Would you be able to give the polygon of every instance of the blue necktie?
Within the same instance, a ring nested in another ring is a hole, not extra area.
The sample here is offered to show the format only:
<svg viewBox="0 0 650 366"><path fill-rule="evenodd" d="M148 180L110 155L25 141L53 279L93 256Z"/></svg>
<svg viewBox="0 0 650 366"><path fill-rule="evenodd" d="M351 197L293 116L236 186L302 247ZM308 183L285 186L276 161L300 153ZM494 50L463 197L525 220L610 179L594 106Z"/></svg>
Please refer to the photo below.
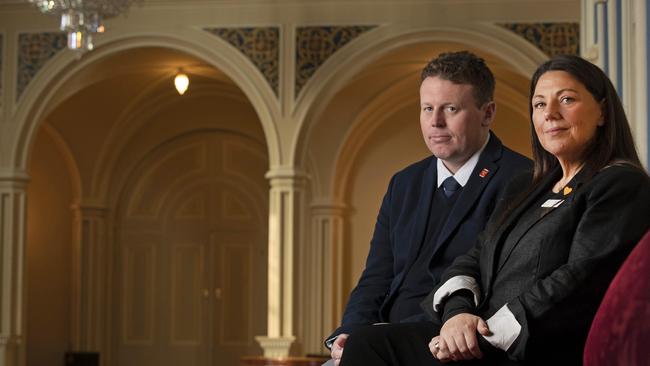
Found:
<svg viewBox="0 0 650 366"><path fill-rule="evenodd" d="M459 183L452 177L454 176L450 176L443 181L442 185L445 196L449 198L450 197L461 187Z"/></svg>

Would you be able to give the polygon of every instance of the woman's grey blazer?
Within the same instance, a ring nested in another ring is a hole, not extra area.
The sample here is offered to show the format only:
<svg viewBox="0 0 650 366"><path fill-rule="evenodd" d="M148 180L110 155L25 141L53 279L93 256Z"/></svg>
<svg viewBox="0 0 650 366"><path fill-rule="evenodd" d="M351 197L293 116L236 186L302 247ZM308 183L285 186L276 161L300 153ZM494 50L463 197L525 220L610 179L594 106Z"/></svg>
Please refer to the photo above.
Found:
<svg viewBox="0 0 650 366"><path fill-rule="evenodd" d="M422 304L431 316L449 318L449 314L444 314L446 301L456 304L454 313L472 312L487 320L493 335L486 338L496 352L506 351L510 359L543 364L581 364L583 346L592 320L607 287L620 265L650 226L650 181L646 172L627 164L606 167L587 181L581 172L569 184L568 193L557 207L541 208L535 216L530 214L562 175L558 167L503 220L491 219L480 242L465 255L457 258L454 263L443 275L441 281ZM464 298L465 309L459 309L454 298Z"/></svg>

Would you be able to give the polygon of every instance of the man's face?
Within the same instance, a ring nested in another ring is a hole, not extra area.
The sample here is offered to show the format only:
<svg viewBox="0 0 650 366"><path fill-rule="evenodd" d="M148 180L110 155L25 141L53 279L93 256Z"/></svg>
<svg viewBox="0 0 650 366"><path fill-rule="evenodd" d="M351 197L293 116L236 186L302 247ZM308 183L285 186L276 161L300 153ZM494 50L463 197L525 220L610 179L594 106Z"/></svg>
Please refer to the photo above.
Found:
<svg viewBox="0 0 650 366"><path fill-rule="evenodd" d="M478 108L473 92L473 86L466 84L454 84L453 82L436 77L428 77L422 83L420 89L420 124L425 143L434 156L442 160L447 168L454 173L480 148L486 140L490 124L494 118L495 112L495 102L489 102Z"/></svg>

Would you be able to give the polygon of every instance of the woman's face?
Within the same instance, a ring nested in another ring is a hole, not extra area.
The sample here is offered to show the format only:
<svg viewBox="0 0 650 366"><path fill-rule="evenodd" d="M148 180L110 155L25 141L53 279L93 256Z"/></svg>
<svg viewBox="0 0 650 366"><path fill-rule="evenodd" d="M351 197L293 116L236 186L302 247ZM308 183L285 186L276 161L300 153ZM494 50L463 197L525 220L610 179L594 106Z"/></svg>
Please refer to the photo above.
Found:
<svg viewBox="0 0 650 366"><path fill-rule="evenodd" d="M575 162L583 159L583 153L596 133L598 127L604 124L601 105L584 86L569 73L562 71L548 71L539 78L531 101L533 108L532 119L536 133L544 149L562 161Z"/></svg>

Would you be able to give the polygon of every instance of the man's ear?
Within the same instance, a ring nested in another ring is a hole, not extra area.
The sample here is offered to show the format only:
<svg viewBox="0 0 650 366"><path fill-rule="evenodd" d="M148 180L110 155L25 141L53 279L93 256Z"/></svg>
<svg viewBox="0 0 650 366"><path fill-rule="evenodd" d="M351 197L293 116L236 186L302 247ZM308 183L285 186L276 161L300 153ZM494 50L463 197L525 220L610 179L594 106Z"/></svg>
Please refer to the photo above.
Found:
<svg viewBox="0 0 650 366"><path fill-rule="evenodd" d="M490 101L485 104L483 108L483 120L481 121L481 125L485 127L489 127L493 121L495 117L496 113L496 105L494 101Z"/></svg>

